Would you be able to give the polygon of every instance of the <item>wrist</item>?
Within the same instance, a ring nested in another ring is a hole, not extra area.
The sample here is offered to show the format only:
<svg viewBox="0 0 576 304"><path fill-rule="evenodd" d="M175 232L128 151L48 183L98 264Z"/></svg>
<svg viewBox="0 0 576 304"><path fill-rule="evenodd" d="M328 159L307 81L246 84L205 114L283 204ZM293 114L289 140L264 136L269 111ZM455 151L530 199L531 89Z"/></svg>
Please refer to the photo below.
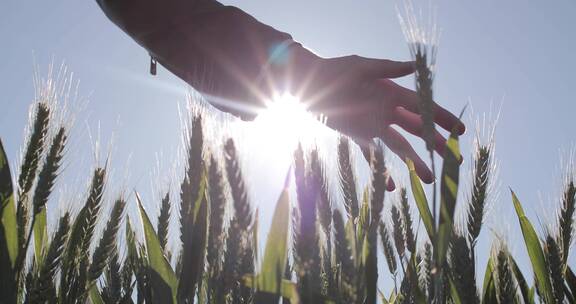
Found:
<svg viewBox="0 0 576 304"><path fill-rule="evenodd" d="M307 110L316 111L313 99L315 94L321 89L316 84L318 80L318 73L324 59L315 54L301 45L300 43L294 42L291 46L291 59L289 77L290 77L288 81L291 83L289 92L301 100L301 102L306 103Z"/></svg>

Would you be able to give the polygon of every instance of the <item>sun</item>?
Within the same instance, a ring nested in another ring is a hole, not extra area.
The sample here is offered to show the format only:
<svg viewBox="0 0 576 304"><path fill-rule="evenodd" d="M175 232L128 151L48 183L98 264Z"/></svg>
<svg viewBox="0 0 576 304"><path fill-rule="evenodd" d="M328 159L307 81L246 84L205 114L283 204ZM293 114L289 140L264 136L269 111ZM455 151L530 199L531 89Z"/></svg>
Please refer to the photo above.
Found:
<svg viewBox="0 0 576 304"><path fill-rule="evenodd" d="M321 119L307 110L304 103L297 98L289 94L279 94L274 98L266 103L266 107L258 114L251 127L253 142L259 150L265 151L268 156L275 157L279 159L291 159L292 155L300 142L305 147L315 144L320 140L328 135L331 131L324 124Z"/></svg>

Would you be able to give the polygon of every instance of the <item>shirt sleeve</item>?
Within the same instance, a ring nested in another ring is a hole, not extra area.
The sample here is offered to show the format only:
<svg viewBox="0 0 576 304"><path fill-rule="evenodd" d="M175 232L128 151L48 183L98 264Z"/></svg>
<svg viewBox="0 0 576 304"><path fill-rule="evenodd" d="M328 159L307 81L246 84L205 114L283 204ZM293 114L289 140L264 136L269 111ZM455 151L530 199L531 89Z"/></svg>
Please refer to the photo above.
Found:
<svg viewBox="0 0 576 304"><path fill-rule="evenodd" d="M263 96L269 94L264 84L263 71L269 68L272 55L281 47L293 43L292 37L260 22L248 14L233 6L226 6L213 0L96 0L107 17L150 53L153 58L173 73L201 92L227 99L242 101L257 105L262 101ZM244 111L214 104L215 106L244 118Z"/></svg>

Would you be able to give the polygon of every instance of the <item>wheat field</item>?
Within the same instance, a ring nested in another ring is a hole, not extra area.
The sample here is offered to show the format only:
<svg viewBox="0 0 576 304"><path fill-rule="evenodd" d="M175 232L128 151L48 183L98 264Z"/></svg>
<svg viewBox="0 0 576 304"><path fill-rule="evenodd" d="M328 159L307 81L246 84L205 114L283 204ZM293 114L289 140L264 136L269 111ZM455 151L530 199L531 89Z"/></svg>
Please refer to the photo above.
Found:
<svg viewBox="0 0 576 304"><path fill-rule="evenodd" d="M63 212L52 230L47 223L49 208L47 203L58 187L71 129L54 117L59 105L41 98L32 105L30 126L19 167L11 168L0 140L0 303L281 303L489 303L576 303L576 276L568 261L574 237L574 215L576 208L576 190L573 171L566 177L558 212L547 230L539 234L512 189L508 200L513 206L530 264L530 272L522 272L503 237L495 237L489 250L481 253L476 245L484 227L493 176L494 152L493 142L474 146L470 193L463 195L460 144L455 130L449 137L442 162L438 162L438 179L428 197L410 159L406 161L410 184L392 193L386 191L389 174L384 155L386 147L375 142L369 149L370 180L366 187L360 188L351 152L352 140L341 135L336 150L337 160L332 163L323 160L316 149L299 146L293 154L293 177L296 187L294 197L287 182L277 200L267 240L258 240L258 218L253 201L249 197L236 143L232 138L222 142L221 156L206 148L206 118L201 112L193 113L187 129L185 175L178 183L179 197L173 197L168 190L158 203L159 210L146 210L138 193L129 198L121 195L111 201L111 211L103 210L111 167L94 167L89 185L78 212ZM406 35L411 42L410 49L416 64L416 86L427 146L433 165L433 90L435 47L424 43L410 20L406 20ZM337 196L329 190L326 168L338 168ZM394 280L386 294L379 290L379 278L390 275ZM131 221L126 215L130 200L135 200L139 219ZM180 235L177 250L167 245L170 234ZM462 221L457 220L457 206L467 213ZM169 223L173 213L179 218L177 227ZM487 265L477 265L478 257L487 257ZM384 265L389 273L378 273L379 265ZM149 214L158 214L155 226Z"/></svg>

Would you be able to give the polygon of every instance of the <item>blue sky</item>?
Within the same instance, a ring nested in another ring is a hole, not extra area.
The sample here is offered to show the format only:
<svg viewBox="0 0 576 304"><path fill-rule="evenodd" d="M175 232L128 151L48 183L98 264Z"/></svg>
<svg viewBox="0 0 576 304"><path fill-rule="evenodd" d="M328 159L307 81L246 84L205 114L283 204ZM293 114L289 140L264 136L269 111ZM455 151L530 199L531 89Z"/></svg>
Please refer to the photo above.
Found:
<svg viewBox="0 0 576 304"><path fill-rule="evenodd" d="M527 262L507 187L514 189L539 229L552 220L552 212L558 205L561 175L567 164L560 161L576 141L573 120L576 109L574 90L576 59L573 55L576 44L573 31L576 27L576 2L568 0L526 2L517 0L457 1L436 0L437 20L442 32L438 56L438 69L435 86L436 101L457 113L468 103L476 114L501 112L496 131L496 156L499 166L499 197L493 204L480 246L485 251L494 231L510 232L507 237L513 252L518 253L524 266ZM161 67L156 78L148 74L149 57L146 52L106 19L94 1L61 0L48 2L4 0L0 12L0 93L0 134L12 163L17 158L28 107L33 98L32 77L36 60L40 75L45 75L49 62L64 62L80 81L79 94L90 101L76 113L74 137L67 159L70 180L87 175L87 169L94 161L91 135L99 134L104 144L109 143L113 133L112 164L115 169L114 183L143 192L151 201L151 183L157 180L156 175L167 176L180 142L180 128L177 104L185 99L186 85ZM369 0L361 1L237 0L222 2L240 7L262 21L292 34L294 38L321 55L328 57L355 54L371 57L408 60L409 54L396 14L397 1ZM248 147L244 156L253 195L258 197L263 223L267 222L282 183L285 166L279 169L272 158L261 157ZM470 149L473 136L473 119L467 118L469 130L462 140L465 162L463 168L470 168ZM403 85L412 86L413 78L400 79ZM429 1L415 1L416 5L426 8ZM152 174L158 159L161 164L158 174ZM422 151L423 144L412 138L415 145ZM463 169L463 180L470 174Z"/></svg>

